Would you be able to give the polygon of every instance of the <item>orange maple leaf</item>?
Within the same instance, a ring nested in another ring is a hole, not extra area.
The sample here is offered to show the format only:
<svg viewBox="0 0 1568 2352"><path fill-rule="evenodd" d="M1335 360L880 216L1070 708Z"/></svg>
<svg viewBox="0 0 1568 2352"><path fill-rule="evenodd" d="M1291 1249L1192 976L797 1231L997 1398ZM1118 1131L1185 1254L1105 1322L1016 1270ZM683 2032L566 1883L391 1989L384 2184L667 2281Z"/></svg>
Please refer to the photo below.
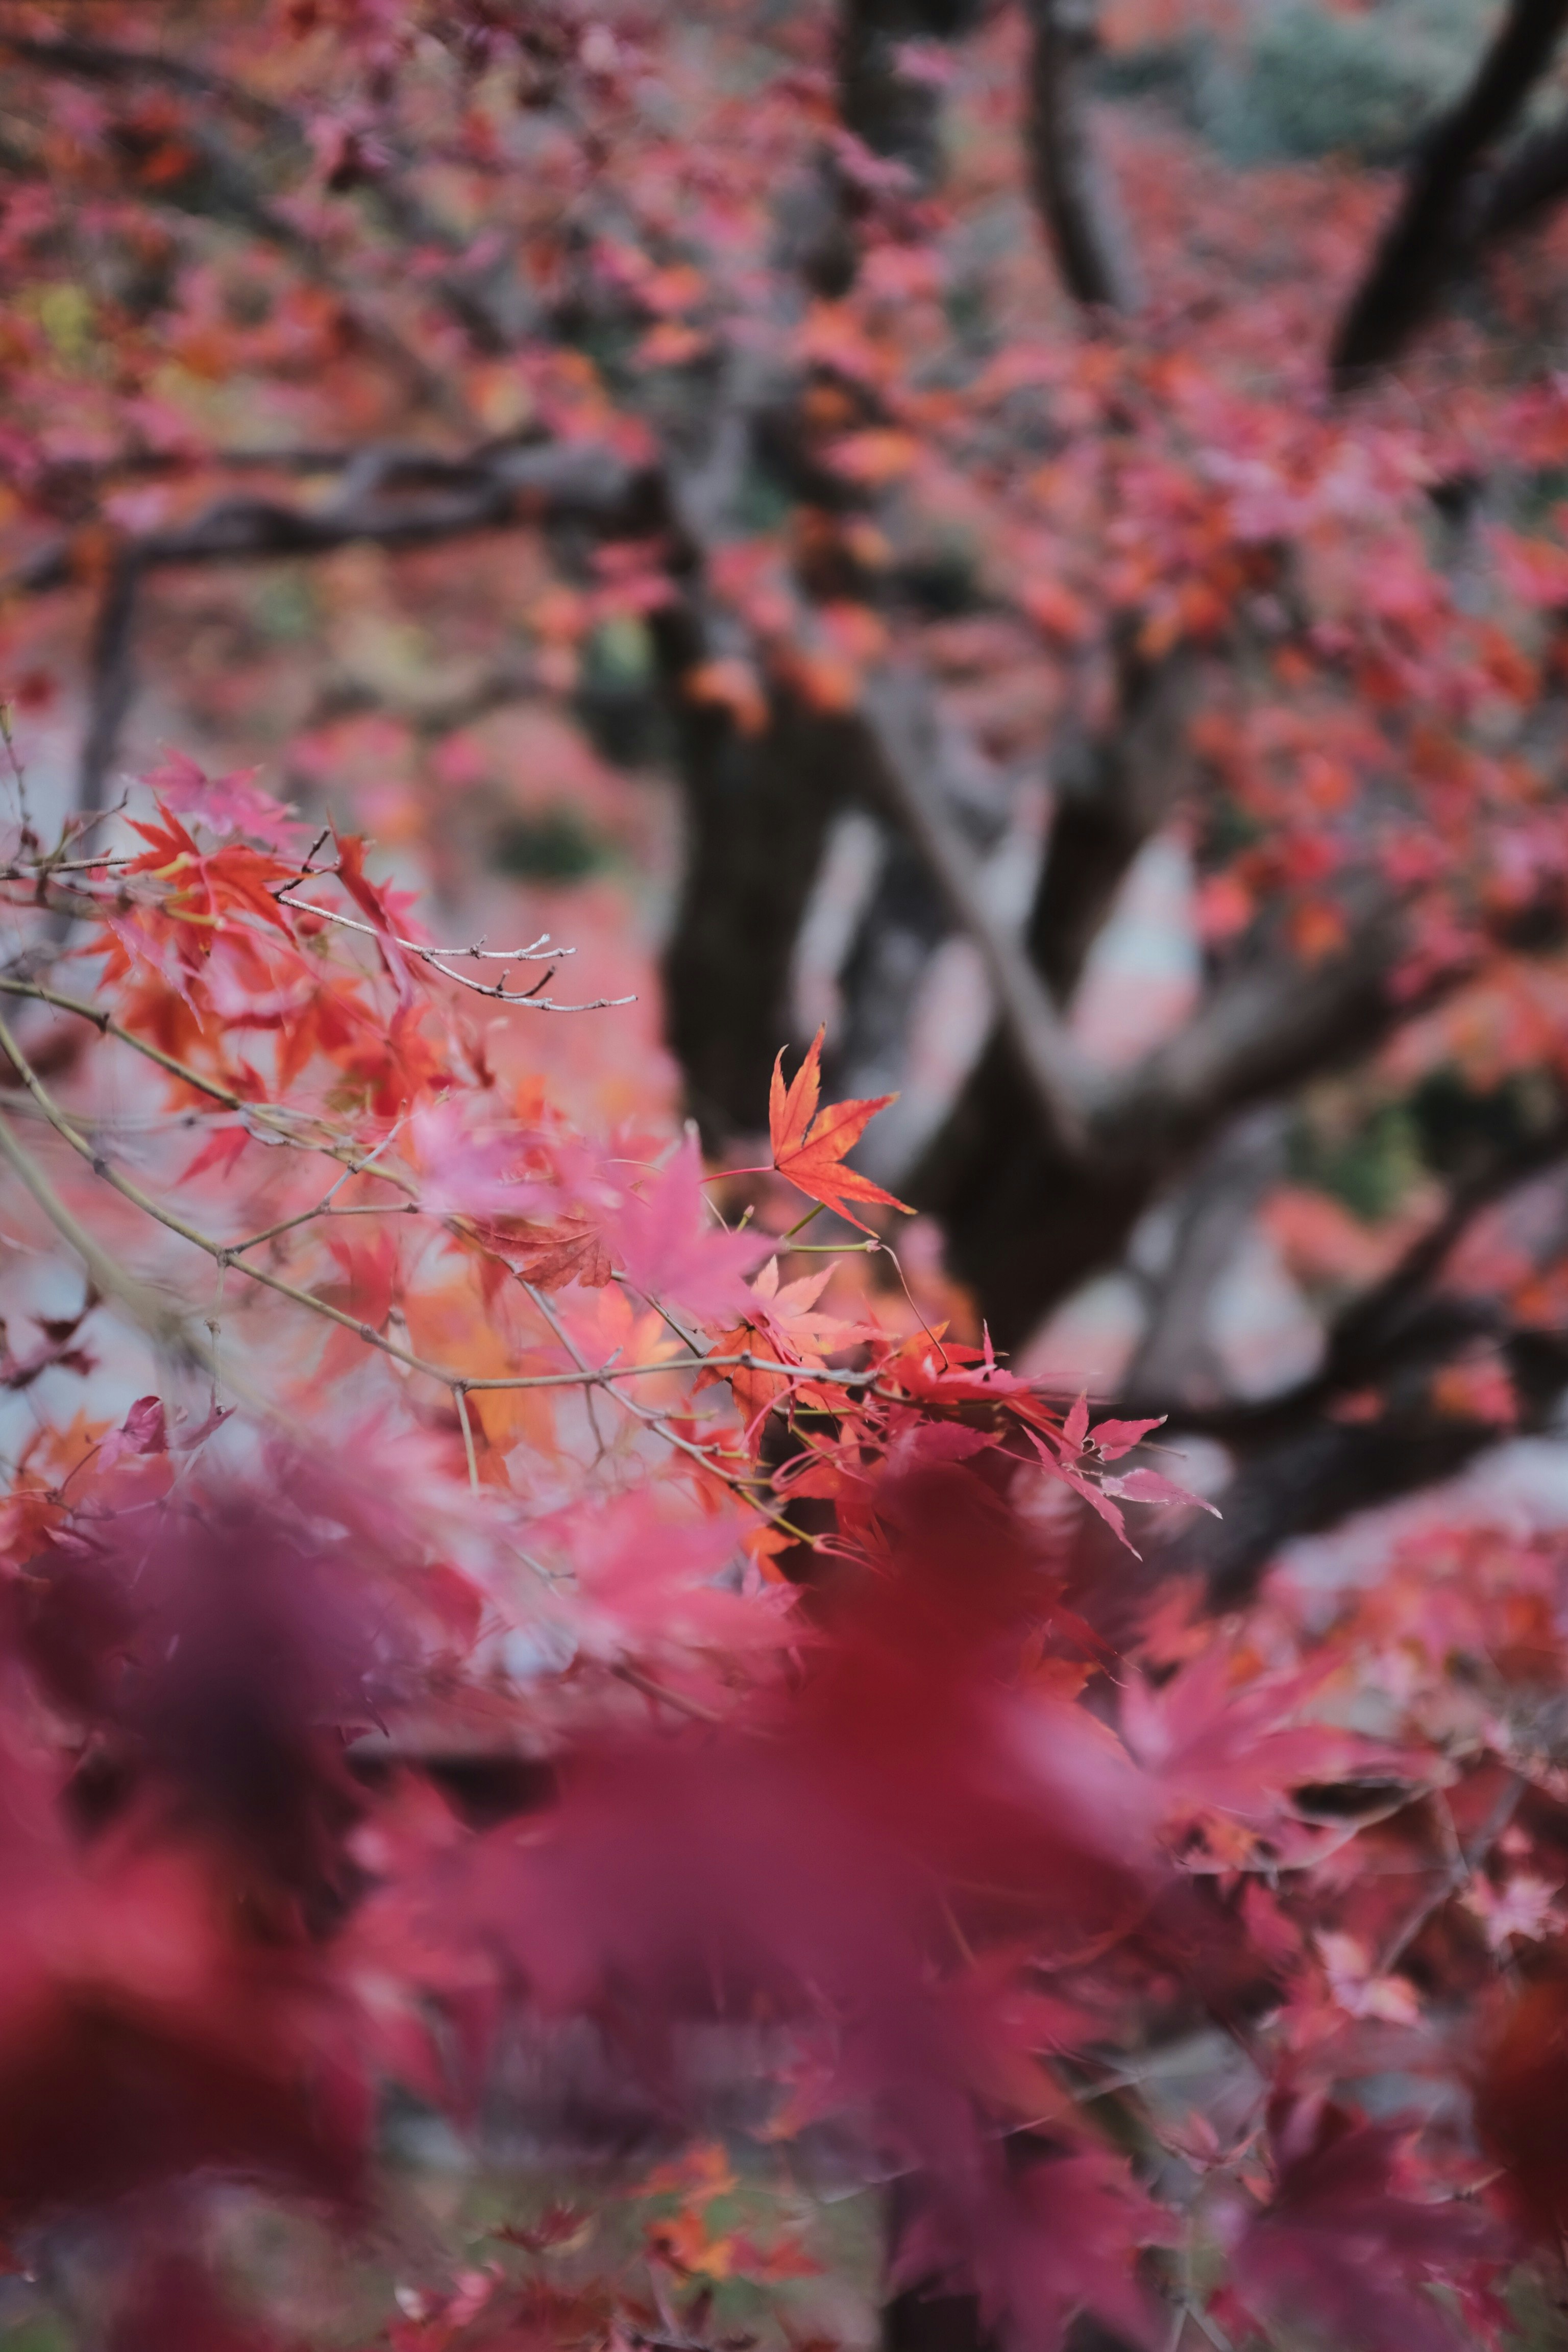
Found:
<svg viewBox="0 0 1568 2352"><path fill-rule="evenodd" d="M821 1049L825 1032L821 1027L787 1091L782 1077L783 1049L776 1059L770 1091L770 1131L774 1168L810 1198L836 1210L864 1233L871 1231L845 1205L848 1202L887 1205L912 1214L907 1204L842 1162L873 1116L898 1097L894 1096L845 1101L818 1111Z"/></svg>

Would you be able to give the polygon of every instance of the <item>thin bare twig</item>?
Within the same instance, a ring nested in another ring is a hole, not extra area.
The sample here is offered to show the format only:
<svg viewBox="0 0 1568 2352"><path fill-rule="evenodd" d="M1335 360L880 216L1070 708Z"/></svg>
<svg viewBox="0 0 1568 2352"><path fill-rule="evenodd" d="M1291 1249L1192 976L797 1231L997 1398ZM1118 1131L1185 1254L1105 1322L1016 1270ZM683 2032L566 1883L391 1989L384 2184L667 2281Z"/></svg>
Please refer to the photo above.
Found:
<svg viewBox="0 0 1568 2352"><path fill-rule="evenodd" d="M479 1485L479 1477L471 1421L467 1403L466 1384L461 1381L455 1381L451 1391L461 1427L470 1491L478 1492Z"/></svg>
<svg viewBox="0 0 1568 2352"><path fill-rule="evenodd" d="M416 958L451 982L489 1000L539 1011L574 1013L625 1007L637 1001L634 993L616 999L605 998L565 1004L538 992L552 976L557 958L575 952L572 950L541 950L549 934L513 955L482 947L442 949L405 939L311 901L302 902L287 896L287 886L280 886L273 894L279 905L327 920L375 940L384 940ZM490 986L452 969L443 957L471 957L510 964L513 961L545 961L551 965L542 981L530 991L510 992L505 988L505 971L500 982Z"/></svg>
<svg viewBox="0 0 1568 2352"><path fill-rule="evenodd" d="M375 927L314 902L302 902L285 895L295 884L276 885L272 894L279 903L375 939L389 938L396 946L426 959L457 958L512 963L534 961L554 962L577 952L574 949L550 946L550 933L542 934L525 947L510 950L489 950L482 940L468 947L442 947L408 939L392 932L381 933ZM335 873L334 868L310 868L312 877Z"/></svg>
<svg viewBox="0 0 1568 2352"><path fill-rule="evenodd" d="M198 1339L181 1313L152 1289L130 1277L58 1196L39 1166L15 1134L7 1118L0 1112L0 1152L49 1222L81 1261L95 1292L119 1301L159 1346L216 1373L216 1360Z"/></svg>
<svg viewBox="0 0 1568 2352"><path fill-rule="evenodd" d="M667 1705L693 1720L710 1725L721 1724L724 1719L717 1711L665 1685L626 1661L620 1661L610 1668L611 1674L653 1700Z"/></svg>
<svg viewBox="0 0 1568 2352"><path fill-rule="evenodd" d="M89 719L78 761L77 814L91 814L101 809L120 736L134 694L133 631L140 574L135 559L122 552L112 561L105 578L94 623L89 653Z"/></svg>

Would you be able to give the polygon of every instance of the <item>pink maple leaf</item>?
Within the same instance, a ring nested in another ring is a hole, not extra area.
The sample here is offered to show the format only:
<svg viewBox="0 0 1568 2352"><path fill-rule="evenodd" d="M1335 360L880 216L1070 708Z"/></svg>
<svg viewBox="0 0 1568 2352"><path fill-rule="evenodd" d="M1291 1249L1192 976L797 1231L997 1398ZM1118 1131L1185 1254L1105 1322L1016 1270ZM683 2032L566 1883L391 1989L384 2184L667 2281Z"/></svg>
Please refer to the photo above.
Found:
<svg viewBox="0 0 1568 2352"><path fill-rule="evenodd" d="M1161 1791L1173 1810L1216 1811L1256 1824L1278 1814L1292 1788L1307 1782L1328 1781L1371 1770L1404 1772L1407 1760L1349 1730L1300 1717L1322 1680L1321 1672L1263 1676L1249 1685L1237 1679L1235 1654L1218 1642L1159 1689L1140 1678L1130 1679L1122 1695L1121 1727L1128 1746L1146 1770L1158 1776Z"/></svg>
<svg viewBox="0 0 1568 2352"><path fill-rule="evenodd" d="M255 783L260 768L236 770L212 779L187 755L176 751L142 780L155 792L165 807L178 815L193 817L220 837L237 833L282 854L296 848L309 829L285 805Z"/></svg>
<svg viewBox="0 0 1568 2352"><path fill-rule="evenodd" d="M420 1203L434 1213L492 1217L527 1217L553 1203L549 1188L523 1178L521 1167L530 1139L516 1128L507 1128L476 1116L471 1106L448 1097L421 1106L408 1119L405 1134L409 1156L420 1173Z"/></svg>
<svg viewBox="0 0 1568 2352"><path fill-rule="evenodd" d="M758 1232L729 1233L716 1225L702 1192L700 1157L695 1140L689 1137L663 1168L651 1172L626 1194L614 1239L627 1281L647 1299L667 1301L704 1322L740 1317L750 1297L742 1278L772 1247L771 1236Z"/></svg>

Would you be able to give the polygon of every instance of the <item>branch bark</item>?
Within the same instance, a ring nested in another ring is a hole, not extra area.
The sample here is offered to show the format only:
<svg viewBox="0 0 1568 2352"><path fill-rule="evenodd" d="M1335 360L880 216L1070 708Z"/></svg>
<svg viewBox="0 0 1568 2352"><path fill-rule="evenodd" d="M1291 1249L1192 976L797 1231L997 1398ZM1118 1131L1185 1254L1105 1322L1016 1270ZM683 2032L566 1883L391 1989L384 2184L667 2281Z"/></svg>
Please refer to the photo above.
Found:
<svg viewBox="0 0 1568 2352"><path fill-rule="evenodd" d="M843 0L838 21L838 104L842 122L875 153L903 163L919 186L929 186L939 174L941 94L932 82L907 70L901 53L906 44L924 39L950 39L968 29L979 13L973 0Z"/></svg>
<svg viewBox="0 0 1568 2352"><path fill-rule="evenodd" d="M1208 1328L1214 1292L1226 1271L1259 1199L1282 1171L1285 1117L1280 1106L1269 1104L1247 1115L1226 1131L1195 1167L1170 1210L1169 1244L1156 1274L1145 1277L1151 1301L1146 1328L1121 1385L1132 1395L1154 1394L1196 1406L1217 1403L1225 1392L1224 1373Z"/></svg>
<svg viewBox="0 0 1568 2352"><path fill-rule="evenodd" d="M1056 799L1047 850L1028 925L1028 950L1059 1008L1069 1006L1091 949L1138 855L1187 789L1193 761L1186 730L1195 667L1186 647L1151 661L1126 639L1114 651L1116 687L1113 721L1103 734L1057 762L1053 778Z"/></svg>
<svg viewBox="0 0 1568 2352"><path fill-rule="evenodd" d="M726 710L689 700L679 685L703 656L689 644L687 614L655 615L653 626L670 685L686 821L686 849L680 899L663 961L667 1036L685 1075L688 1099L710 1150L758 1128L774 1055L792 1034L791 978L795 941L834 816L856 796L858 746L853 721L812 711L786 690L771 696L766 728L748 736Z"/></svg>
<svg viewBox="0 0 1568 2352"><path fill-rule="evenodd" d="M1389 988L1405 943L1399 909L1370 877L1345 897L1350 936L1346 948L1310 967L1277 945L1262 947L1218 985L1188 1023L1107 1093L1097 1110L1093 1131L1101 1149L1113 1157L1130 1152L1172 1161L1183 1158L1234 1113L1367 1054L1392 1025L1417 1009L1409 999L1395 1003Z"/></svg>
<svg viewBox="0 0 1568 2352"><path fill-rule="evenodd" d="M129 537L121 542L117 559L142 573L184 566L327 552L357 541L395 548L429 544L485 530L572 520L613 535L653 534L667 520L658 469L635 466L599 444L527 443L488 445L465 457L448 457L416 450L368 449L351 461L337 499L319 509L304 509L268 498L232 497L218 500L187 525ZM68 535L42 550L0 583L0 598L68 587L76 577L76 544Z"/></svg>
<svg viewBox="0 0 1568 2352"><path fill-rule="evenodd" d="M244 121L307 163L311 144L294 114L239 83L167 53L74 37L42 38L9 35L0 38L0 51L38 69L110 87L139 80L155 82ZM347 289L319 246L268 205L261 184L231 147L203 121L189 126L207 184L203 194L258 235L295 256L319 281L343 296ZM480 350L493 354L512 348L532 320L531 306L520 301L515 270L485 276L458 268L432 280L434 292ZM395 171L383 169L366 177L366 191L392 233L413 246L450 251L456 262L463 242L429 211ZM472 431L475 420L447 383L382 321L363 319L360 320L426 403L460 431ZM193 186L183 178L167 185L166 200L188 206Z"/></svg>
<svg viewBox="0 0 1568 2352"><path fill-rule="evenodd" d="M1087 72L1096 47L1095 0L1026 0L1030 34L1027 133L1028 162L1036 200L1064 282L1074 298L1087 306L1128 314L1141 307L1142 289L1120 205L1094 152L1088 115Z"/></svg>
<svg viewBox="0 0 1568 2352"><path fill-rule="evenodd" d="M1074 1150L1041 1122L1007 1036L998 1028L912 1188L912 1197L945 1220L952 1269L973 1288L1000 1345L1016 1347L1058 1302L1090 1276L1119 1262L1137 1219L1203 1145L1239 1111L1364 1055L1411 1006L1395 1003L1387 985L1400 956L1401 933L1395 909L1369 892L1346 951L1308 971L1286 952L1259 955L1221 984L1182 1032L1121 1077L1092 1087L1081 1099L1084 1145Z"/></svg>
<svg viewBox="0 0 1568 2352"><path fill-rule="evenodd" d="M1190 1531L1159 1563L1202 1570L1219 1605L1243 1601L1281 1543L1331 1526L1352 1511L1390 1501L1453 1472L1507 1433L1495 1422L1443 1412L1433 1395L1436 1376L1479 1345L1496 1349L1510 1371L1524 1432L1547 1426L1568 1386L1568 1334L1518 1326L1499 1299L1443 1290L1439 1277L1454 1249L1486 1210L1568 1160L1568 1116L1561 1115L1535 1134L1522 1139L1455 1189L1444 1212L1381 1282L1346 1308L1331 1328L1321 1370L1274 1399L1208 1409L1194 1400L1162 1395L1173 1428L1219 1438L1237 1456L1237 1469L1219 1502L1224 1517ZM1142 1413L1154 1386L1135 1377L1128 1382L1128 1409Z"/></svg>
<svg viewBox="0 0 1568 2352"><path fill-rule="evenodd" d="M903 1095L898 1109L875 1123L858 1150L864 1171L896 1190L947 1108L932 1097L927 1075L910 1064L922 992L934 960L957 928L950 902L932 877L929 864L890 811L869 815L885 845L873 884L852 925L837 973L840 1011L827 1066L829 1089L842 1096ZM1040 852L1017 803L1022 774L989 759L968 733L949 719L938 706L939 768L934 780L941 805L971 856L982 891L992 908L1032 889Z"/></svg>
<svg viewBox="0 0 1568 2352"><path fill-rule="evenodd" d="M1399 203L1341 322L1330 353L1332 381L1342 392L1396 358L1428 315L1486 216L1486 191L1481 171L1489 152L1510 129L1547 67L1568 16L1568 0L1510 0L1492 43L1462 98L1425 134Z"/></svg>
<svg viewBox="0 0 1568 2352"><path fill-rule="evenodd" d="M660 475L593 445L496 445L458 459L398 449L363 451L346 467L337 498L321 509L302 509L271 498L225 498L180 528L130 536L118 543L105 575L92 633L89 723L79 759L79 811L89 814L100 808L135 689L132 635L138 593L144 577L164 569L322 553L358 541L405 549L497 529L575 521L610 537L651 535L668 524L668 506ZM77 542L68 536L46 547L0 583L0 599L67 588L77 581Z"/></svg>
<svg viewBox="0 0 1568 2352"><path fill-rule="evenodd" d="M79 757L76 812L82 816L94 815L105 806L108 782L135 689L133 635L140 571L134 559L122 553L110 566L95 618L89 662L89 721Z"/></svg>
<svg viewBox="0 0 1568 2352"><path fill-rule="evenodd" d="M1510 1331L1479 1315L1434 1322L1428 1348L1391 1376L1375 1417L1361 1423L1305 1414L1293 1430L1247 1454L1217 1500L1223 1517L1158 1552L1161 1571L1202 1574L1215 1607L1226 1610L1243 1604L1284 1543L1333 1527L1357 1512L1384 1506L1456 1475L1466 1464L1507 1436L1541 1431L1550 1424L1568 1387L1568 1343L1559 1332ZM1509 1369L1519 1407L1518 1421L1507 1428L1491 1420L1441 1411L1433 1399L1433 1382L1445 1367L1483 1341L1493 1343Z"/></svg>
<svg viewBox="0 0 1568 2352"><path fill-rule="evenodd" d="M1069 1153L1081 1153L1088 1140L1084 1107L1089 1086L1047 992L1022 946L993 920L975 859L944 804L939 769L940 748L936 715L921 680L906 672L886 675L868 683L862 698L870 792L895 817L918 850L956 921L979 948L994 999L999 1024L1016 1066L1024 1077L1039 1129Z"/></svg>

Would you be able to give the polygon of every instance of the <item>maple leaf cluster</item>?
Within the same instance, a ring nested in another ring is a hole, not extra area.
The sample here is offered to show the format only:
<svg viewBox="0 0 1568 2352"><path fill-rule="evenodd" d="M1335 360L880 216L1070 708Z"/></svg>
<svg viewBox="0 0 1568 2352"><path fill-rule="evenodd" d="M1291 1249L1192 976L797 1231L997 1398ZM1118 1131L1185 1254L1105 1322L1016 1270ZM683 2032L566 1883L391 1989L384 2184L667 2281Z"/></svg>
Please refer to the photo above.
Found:
<svg viewBox="0 0 1568 2352"><path fill-rule="evenodd" d="M1151 2344L1182 2315L1236 2336L1310 2324L1369 2351L1503 2330L1502 2286L1564 2195L1551 2063L1565 2004L1550 1966L1510 2009L1506 1975L1555 1948L1567 1835L1543 1694L1568 1672L1568 1558L1479 1530L1336 1605L1276 1580L1246 1622L1213 1625L1186 1588L1157 1586L1112 1641L1070 1569L1063 1514L1195 1504L1146 1457L1157 1423L1096 1418L907 1310L821 1311L833 1270L780 1275L816 1209L898 1210L842 1159L879 1105L820 1107L817 1045L772 1106L777 1192L732 1231L689 1140L581 1133L529 1083L499 1077L458 969L347 837L290 856L289 818L256 785L181 772L129 856L79 856L68 887L93 990L0 974L11 1080L0 1107L7 1231L93 1287L18 1365L16 1386L91 1381L110 1326L163 1371L117 1421L46 1418L23 1449L2 1507L5 1837L16 1911L0 1974L0 2199L20 2266L71 2229L138 2230L142 2253L113 2267L117 2344L258 2340L199 2252L234 2186L360 2229L384 2197L378 2119L390 2088L482 2135L516 2037L546 2053L586 2031L665 2124L710 2145L717 2053L738 2082L755 2163L785 2147L910 2185L891 2285L977 2296L987 2325L1053 2352L1079 2312ZM778 2294L813 2263L709 2218L717 2191L682 2173L636 2256L597 2263L580 2221L507 2225L506 2261L413 2299L383 2339L405 2349L693 2329L731 2270ZM87 1040L47 1081L27 1024ZM1434 2086L1391 2121L1378 2088L1397 2080ZM846 1266L891 1240L852 1219ZM123 1127L127 1072L157 1115Z"/></svg>

